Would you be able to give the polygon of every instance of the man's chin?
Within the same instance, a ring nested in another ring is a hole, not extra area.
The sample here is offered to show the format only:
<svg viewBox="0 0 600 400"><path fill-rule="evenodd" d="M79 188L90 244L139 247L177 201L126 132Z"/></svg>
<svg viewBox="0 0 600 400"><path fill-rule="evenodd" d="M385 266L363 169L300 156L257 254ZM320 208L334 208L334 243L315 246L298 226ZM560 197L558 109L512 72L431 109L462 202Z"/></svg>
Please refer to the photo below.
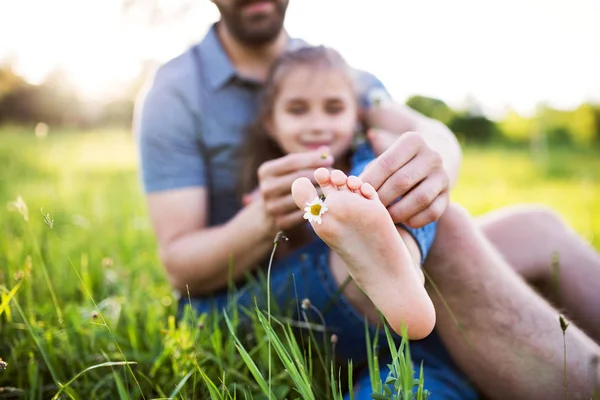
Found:
<svg viewBox="0 0 600 400"><path fill-rule="evenodd" d="M244 28L243 31L233 32L235 36L237 36L238 40L249 45L259 46L268 44L274 41L279 35L283 29L283 24L278 21L271 21L253 21Z"/></svg>

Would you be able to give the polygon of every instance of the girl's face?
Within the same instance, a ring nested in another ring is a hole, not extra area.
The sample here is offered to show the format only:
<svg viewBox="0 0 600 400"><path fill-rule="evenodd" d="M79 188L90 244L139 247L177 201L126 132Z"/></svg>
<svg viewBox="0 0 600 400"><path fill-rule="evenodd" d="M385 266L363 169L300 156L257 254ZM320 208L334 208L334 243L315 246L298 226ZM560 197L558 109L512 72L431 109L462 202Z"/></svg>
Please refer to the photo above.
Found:
<svg viewBox="0 0 600 400"><path fill-rule="evenodd" d="M278 93L274 101L272 119L268 125L268 131L286 154L300 152L313 151L322 146L329 146L331 154L336 160L348 151L352 142L358 116L358 110L355 95L347 77L342 73L333 69L317 68L312 68L308 66L299 66L286 73L281 80Z"/></svg>

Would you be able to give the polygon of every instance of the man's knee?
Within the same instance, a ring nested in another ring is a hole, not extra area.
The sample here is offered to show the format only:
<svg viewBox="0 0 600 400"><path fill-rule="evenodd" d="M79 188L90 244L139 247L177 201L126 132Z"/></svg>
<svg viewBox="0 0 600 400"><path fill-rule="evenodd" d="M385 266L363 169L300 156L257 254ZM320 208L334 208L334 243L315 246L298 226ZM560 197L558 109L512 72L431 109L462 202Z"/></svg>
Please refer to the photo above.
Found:
<svg viewBox="0 0 600 400"><path fill-rule="evenodd" d="M566 225L564 221L558 213L551 208L543 205L532 205L530 206L522 207L520 211L516 214L519 219L519 223L524 227L533 227L538 229L546 234L550 234L560 229L564 229Z"/></svg>
<svg viewBox="0 0 600 400"><path fill-rule="evenodd" d="M480 217L481 227L486 231L497 231L502 227L507 225L514 226L518 226L520 231L527 230L531 232L542 232L546 235L565 228L566 224L557 212L548 206L536 204L530 204L526 205L518 205L510 206L495 210Z"/></svg>

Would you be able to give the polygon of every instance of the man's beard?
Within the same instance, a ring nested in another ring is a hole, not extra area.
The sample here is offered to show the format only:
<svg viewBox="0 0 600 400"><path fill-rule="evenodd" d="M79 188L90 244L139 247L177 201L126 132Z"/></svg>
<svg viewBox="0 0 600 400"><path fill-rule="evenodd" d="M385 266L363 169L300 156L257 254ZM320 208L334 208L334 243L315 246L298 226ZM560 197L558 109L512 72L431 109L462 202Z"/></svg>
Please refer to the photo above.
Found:
<svg viewBox="0 0 600 400"><path fill-rule="evenodd" d="M280 33L283 28L285 14L288 4L288 0L269 0L275 7L275 12L267 15L262 15L246 16L242 14L242 7L257 1L255 0L236 0L232 6L223 6L216 3L221 15L221 19L233 37L240 42L249 46L260 46L274 41Z"/></svg>

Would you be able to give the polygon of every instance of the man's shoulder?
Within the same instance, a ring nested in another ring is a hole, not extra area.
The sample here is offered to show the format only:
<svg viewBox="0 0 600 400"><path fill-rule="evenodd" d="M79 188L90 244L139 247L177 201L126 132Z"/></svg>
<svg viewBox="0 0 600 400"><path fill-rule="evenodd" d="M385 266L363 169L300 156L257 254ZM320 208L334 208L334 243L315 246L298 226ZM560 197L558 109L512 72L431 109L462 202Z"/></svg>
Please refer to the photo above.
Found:
<svg viewBox="0 0 600 400"><path fill-rule="evenodd" d="M178 89L182 89L189 88L191 83L199 78L200 63L198 61L197 53L199 44L197 44L158 67L152 78L152 86L156 87Z"/></svg>
<svg viewBox="0 0 600 400"><path fill-rule="evenodd" d="M140 111L147 108L152 110L156 107L151 104L160 106L168 99L178 98L185 106L194 109L201 107L201 103L203 88L203 82L201 78L201 67L196 53L199 45L195 45L156 68L152 74L148 77L140 90L136 99L136 106Z"/></svg>
<svg viewBox="0 0 600 400"><path fill-rule="evenodd" d="M134 110L134 131L140 129L142 120L154 121L166 108L170 109L170 115L193 110L198 110L201 105L201 92L202 83L198 72L200 67L195 55L198 45L194 45L158 67L146 80L136 96Z"/></svg>

